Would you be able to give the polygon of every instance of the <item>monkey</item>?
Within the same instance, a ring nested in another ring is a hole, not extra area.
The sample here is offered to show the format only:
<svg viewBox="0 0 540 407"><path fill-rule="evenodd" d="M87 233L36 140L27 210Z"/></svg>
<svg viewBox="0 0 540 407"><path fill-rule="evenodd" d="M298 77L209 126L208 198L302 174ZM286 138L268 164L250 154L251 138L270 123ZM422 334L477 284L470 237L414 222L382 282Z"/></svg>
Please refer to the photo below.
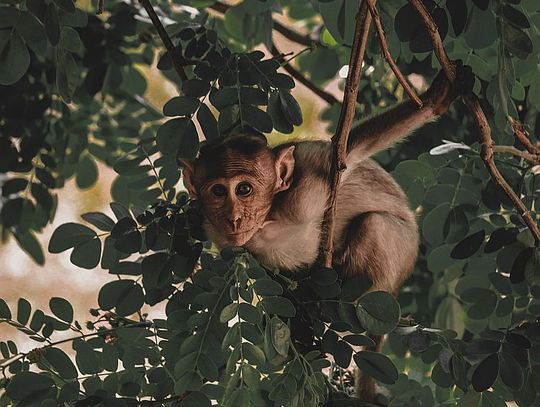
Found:
<svg viewBox="0 0 540 407"><path fill-rule="evenodd" d="M198 156L192 160L181 160L184 184L191 198L200 200L204 219L203 227L209 239L221 248L228 246L243 246L265 266L292 271L313 265L318 258L322 219L329 203L329 182L332 148L330 141L311 141L289 142L270 149L264 136L239 132L202 146ZM351 130L347 145L346 168L342 175L337 195L334 240L334 263L341 266L346 278L365 274L373 283L372 290L383 290L396 295L400 287L413 270L418 252L419 237L415 213L410 208L405 194L390 174L368 157L402 139L419 127L446 113L454 99L472 85L463 85L473 74L457 63L458 80L451 85L443 71L439 73L427 91L420 96L423 104L420 109L410 100L402 102L378 115L362 122ZM357 397L370 402L375 396L375 383L373 379L356 381ZM378 339L374 350L380 351L382 341Z"/></svg>

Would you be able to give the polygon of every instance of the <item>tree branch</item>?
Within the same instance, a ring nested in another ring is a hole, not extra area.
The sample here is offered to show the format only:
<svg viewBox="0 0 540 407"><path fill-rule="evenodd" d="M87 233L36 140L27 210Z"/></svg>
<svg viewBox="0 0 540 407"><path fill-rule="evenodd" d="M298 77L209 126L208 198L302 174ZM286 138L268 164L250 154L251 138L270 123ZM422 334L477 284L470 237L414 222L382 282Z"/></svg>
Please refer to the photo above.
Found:
<svg viewBox="0 0 540 407"><path fill-rule="evenodd" d="M308 47L314 44L320 45L320 42L312 39L309 35L305 35L293 30L279 22L273 19L273 29L281 34L289 40ZM211 6L209 8L219 13L224 14L232 7L227 4L218 1Z"/></svg>
<svg viewBox="0 0 540 407"><path fill-rule="evenodd" d="M182 81L186 80L187 76L184 70L185 65L182 56L178 52L174 46L171 39L163 26L160 21L158 17L149 0L139 0L139 1L147 12L163 43L172 61L174 68Z"/></svg>
<svg viewBox="0 0 540 407"><path fill-rule="evenodd" d="M512 146L501 146L493 145L493 153L505 153L514 155L514 156L522 158L530 162L535 165L540 165L540 156L536 154L532 154L525 151L520 150Z"/></svg>
<svg viewBox="0 0 540 407"><path fill-rule="evenodd" d="M347 153L346 149L349 134L355 114L357 97L362 65L365 53L367 40L371 23L371 16L368 10L367 2L363 1L356 16L356 24L349 65L349 69L345 86L343 104L335 135L332 139L332 164L330 174L330 191L329 206L324 215L320 244L322 259L322 264L326 267L332 267L333 251L334 222L336 209L337 192L342 173L346 168L345 159Z"/></svg>
<svg viewBox="0 0 540 407"><path fill-rule="evenodd" d="M530 214L527 208L503 177L496 166L493 157L494 147L494 143L491 136L491 129L477 97L474 94L470 93L462 96L462 99L474 117L479 133L479 137L481 145L481 150L480 154L494 182L503 190L510 200L529 228L535 240L536 247L540 247L540 230L537 224ZM446 53L436 25L428 11L420 0L409 0L409 2L417 11L423 23L427 29L433 45L435 54L447 76L450 81L454 82L456 78L456 69Z"/></svg>
<svg viewBox="0 0 540 407"><path fill-rule="evenodd" d="M388 48L387 42L377 8L375 2L377 0L367 0L370 13L373 19L378 36L381 49L385 59L411 100L421 109L424 104L410 85L403 74L398 67L391 55Z"/></svg>
<svg viewBox="0 0 540 407"><path fill-rule="evenodd" d="M335 96L330 93L323 90L318 87L304 76L298 71L289 63L282 64L282 66L286 72L288 72L291 76L310 90L330 105L341 103ZM271 51L274 56L279 60L285 60L279 57L282 55L273 42Z"/></svg>
<svg viewBox="0 0 540 407"><path fill-rule="evenodd" d="M525 147L530 154L536 155L540 155L540 148L534 145L528 138L528 134L523 125L516 119L508 115L508 119L514 131L515 136Z"/></svg>

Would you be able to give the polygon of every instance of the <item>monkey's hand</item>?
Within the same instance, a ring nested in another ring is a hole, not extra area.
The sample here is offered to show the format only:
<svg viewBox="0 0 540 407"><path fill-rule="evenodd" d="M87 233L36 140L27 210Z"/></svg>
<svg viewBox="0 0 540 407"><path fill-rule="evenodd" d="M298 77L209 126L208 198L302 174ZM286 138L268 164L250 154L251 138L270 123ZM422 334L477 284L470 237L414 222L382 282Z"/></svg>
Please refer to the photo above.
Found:
<svg viewBox="0 0 540 407"><path fill-rule="evenodd" d="M441 115L446 113L454 100L460 96L471 92L474 85L475 78L471 68L463 65L462 61L458 60L453 62L455 67L456 75L454 83L450 82L443 70L438 73L430 87L422 96L425 105L432 108L436 115Z"/></svg>

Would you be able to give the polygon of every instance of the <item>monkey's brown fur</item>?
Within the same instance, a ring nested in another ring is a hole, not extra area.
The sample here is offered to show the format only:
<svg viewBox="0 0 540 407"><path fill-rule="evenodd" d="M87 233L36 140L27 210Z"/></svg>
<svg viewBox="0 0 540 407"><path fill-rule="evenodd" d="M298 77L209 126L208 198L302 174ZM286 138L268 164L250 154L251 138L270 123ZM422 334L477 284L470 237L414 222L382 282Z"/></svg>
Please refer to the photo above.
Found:
<svg viewBox="0 0 540 407"><path fill-rule="evenodd" d="M205 219L204 226L209 238L219 246L244 246L267 266L291 270L311 265L316 261L319 247L321 224L329 196L328 178L331 159L331 143L322 141L311 141L292 143L270 149L261 138L251 135L234 135L202 148L198 158L190 162L184 162L184 182L192 198L201 199ZM385 290L395 294L414 267L418 246L418 235L415 215L409 208L405 194L389 174L368 157L394 143L425 123L445 112L458 93L448 82L443 74L439 74L428 91L422 95L424 106L419 110L410 100L362 123L351 131L348 146L347 168L343 174L338 191L335 230L335 263L342 265L347 276L366 274L373 282L373 289ZM357 383L358 396L367 402L375 397L374 381L368 378ZM375 350L380 350L380 339Z"/></svg>

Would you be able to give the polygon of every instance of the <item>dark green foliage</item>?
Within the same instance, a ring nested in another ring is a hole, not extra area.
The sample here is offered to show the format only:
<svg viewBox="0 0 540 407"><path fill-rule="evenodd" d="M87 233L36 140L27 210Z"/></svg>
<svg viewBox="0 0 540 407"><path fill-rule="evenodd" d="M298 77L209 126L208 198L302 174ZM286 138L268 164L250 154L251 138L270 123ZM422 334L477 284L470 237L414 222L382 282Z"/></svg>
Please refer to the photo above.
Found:
<svg viewBox="0 0 540 407"><path fill-rule="evenodd" d="M40 265L45 257L36 237L56 216L57 190L73 177L78 188L90 188L99 180L98 161L118 173L112 187L114 219L99 211L82 214L84 224L68 222L55 229L48 244L49 253L69 252L73 265L91 270L99 265L113 277L101 289L84 329L75 318L70 302L56 296L49 301L50 312L37 309L23 297L14 305L0 299L0 323L15 328L37 343L33 350L19 349L13 340L0 341L0 405L132 405L151 400L153 404L189 406L351 406L351 382L343 370L357 364L364 374L373 377L389 390L379 401L384 406L505 406L505 400L532 407L540 401L540 252L519 214L485 170L472 119L458 102L442 120L418 131L414 139L376 156L378 162L393 173L418 215L421 242L418 262L397 301L388 293L369 290L372 283L360 277L344 280L340 269L317 268L292 274L267 270L241 248L227 249L218 255L205 240L199 204L178 191L180 178L178 159L195 157L201 140L213 141L244 125L263 132L290 133L307 121L296 98L295 81L280 69L281 59L268 57L254 46L272 43L272 14L281 8L311 34L309 47L290 63L321 88L348 62L357 0L246 0L228 9L221 20L204 12L215 1L193 0L178 2L153 1L190 77L182 84L139 2L105 1L105 15L84 11L72 0L0 0L0 225L3 239L12 237ZM496 143L522 149L507 121L508 114L525 123L535 144L540 130L539 28L540 10L537 0L424 0L439 29L449 56L471 66L476 78L474 92L481 98ZM430 81L438 66L427 34L412 6L403 0L377 2L391 53L405 74L415 73ZM369 38L356 119L372 114L402 98L400 90L381 57L376 35ZM538 172L518 157L495 154L496 165L537 221L540 204ZM157 54L157 67L179 92L165 104L162 115L145 100L147 80L138 67L152 65ZM332 133L339 117L339 105L327 108L321 116ZM390 334L382 354L359 348L376 345L370 335ZM147 317L149 307L165 303L164 319ZM199 15L180 7L180 3L199 9ZM72 352L57 346L71 341Z"/></svg>

